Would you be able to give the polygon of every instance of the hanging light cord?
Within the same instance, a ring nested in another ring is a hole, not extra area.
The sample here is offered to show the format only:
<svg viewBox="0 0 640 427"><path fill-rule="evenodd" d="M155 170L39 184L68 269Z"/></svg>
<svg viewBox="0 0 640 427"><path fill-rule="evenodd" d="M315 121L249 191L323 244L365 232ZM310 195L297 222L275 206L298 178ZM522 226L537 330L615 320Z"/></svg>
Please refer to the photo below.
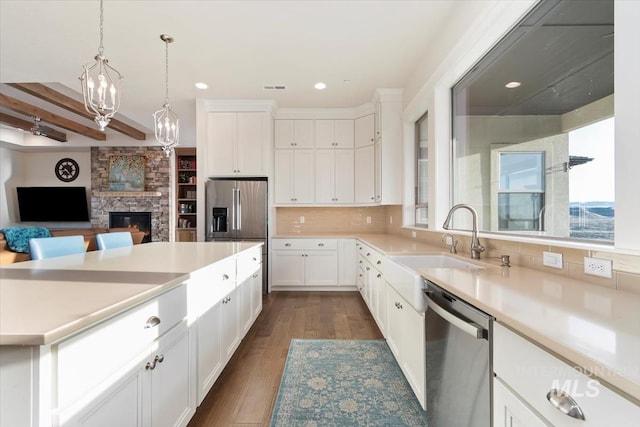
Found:
<svg viewBox="0 0 640 427"><path fill-rule="evenodd" d="M102 55L104 50L103 45L103 1L101 0L100 3L100 43L98 51L99 55Z"/></svg>
<svg viewBox="0 0 640 427"><path fill-rule="evenodd" d="M169 53L168 48L169 41L165 40L165 71L165 80L166 94L165 101L166 105L169 105L169 64L168 57Z"/></svg>

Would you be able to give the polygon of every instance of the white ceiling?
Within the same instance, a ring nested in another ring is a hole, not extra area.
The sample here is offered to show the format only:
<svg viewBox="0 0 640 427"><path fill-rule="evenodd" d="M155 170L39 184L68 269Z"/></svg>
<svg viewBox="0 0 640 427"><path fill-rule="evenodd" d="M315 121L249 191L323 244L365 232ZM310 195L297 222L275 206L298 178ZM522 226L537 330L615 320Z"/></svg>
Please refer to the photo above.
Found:
<svg viewBox="0 0 640 427"><path fill-rule="evenodd" d="M171 105L181 118L181 141L183 145L195 145L195 99L274 99L279 107L354 107L370 101L375 88L402 87L436 41L439 31L457 2L428 0L417 1L122 1L107 0L104 4L104 52L110 63L124 75L121 113L152 132L152 113L163 106L165 89L165 47L159 36L164 33L174 36L175 42L169 45L169 94ZM14 1L0 0L0 82L34 82L51 83L80 99L78 78L85 63L93 61L99 45L99 1ZM263 91L264 84L285 84L286 91ZM313 83L324 81L328 87L323 91L314 90ZM193 86L198 81L207 82L209 89L200 91Z"/></svg>

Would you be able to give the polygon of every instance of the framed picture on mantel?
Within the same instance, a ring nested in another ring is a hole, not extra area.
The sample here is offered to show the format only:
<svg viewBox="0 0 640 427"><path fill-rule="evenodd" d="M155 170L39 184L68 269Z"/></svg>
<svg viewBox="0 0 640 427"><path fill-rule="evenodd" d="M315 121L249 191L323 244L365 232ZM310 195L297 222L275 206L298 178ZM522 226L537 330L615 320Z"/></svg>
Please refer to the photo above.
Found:
<svg viewBox="0 0 640 427"><path fill-rule="evenodd" d="M110 156L109 167L109 191L118 191L139 192L144 191L145 156L139 155L116 155Z"/></svg>

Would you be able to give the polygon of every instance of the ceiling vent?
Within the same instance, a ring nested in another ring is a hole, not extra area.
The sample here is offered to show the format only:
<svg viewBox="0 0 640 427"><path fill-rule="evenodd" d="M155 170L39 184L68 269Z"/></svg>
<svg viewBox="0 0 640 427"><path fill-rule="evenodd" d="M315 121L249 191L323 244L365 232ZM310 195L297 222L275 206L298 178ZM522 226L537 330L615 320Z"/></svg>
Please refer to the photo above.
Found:
<svg viewBox="0 0 640 427"><path fill-rule="evenodd" d="M264 85L263 88L263 90L286 90L286 85Z"/></svg>

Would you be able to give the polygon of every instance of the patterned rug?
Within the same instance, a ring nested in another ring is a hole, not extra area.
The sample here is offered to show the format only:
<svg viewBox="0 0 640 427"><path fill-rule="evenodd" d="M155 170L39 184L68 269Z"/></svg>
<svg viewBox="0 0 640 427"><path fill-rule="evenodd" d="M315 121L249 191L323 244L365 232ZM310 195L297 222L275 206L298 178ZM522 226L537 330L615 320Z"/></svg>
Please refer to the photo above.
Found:
<svg viewBox="0 0 640 427"><path fill-rule="evenodd" d="M384 340L307 340L293 339L291 343L271 422L271 427L332 426L338 427L351 426L427 426L426 416Z"/></svg>

